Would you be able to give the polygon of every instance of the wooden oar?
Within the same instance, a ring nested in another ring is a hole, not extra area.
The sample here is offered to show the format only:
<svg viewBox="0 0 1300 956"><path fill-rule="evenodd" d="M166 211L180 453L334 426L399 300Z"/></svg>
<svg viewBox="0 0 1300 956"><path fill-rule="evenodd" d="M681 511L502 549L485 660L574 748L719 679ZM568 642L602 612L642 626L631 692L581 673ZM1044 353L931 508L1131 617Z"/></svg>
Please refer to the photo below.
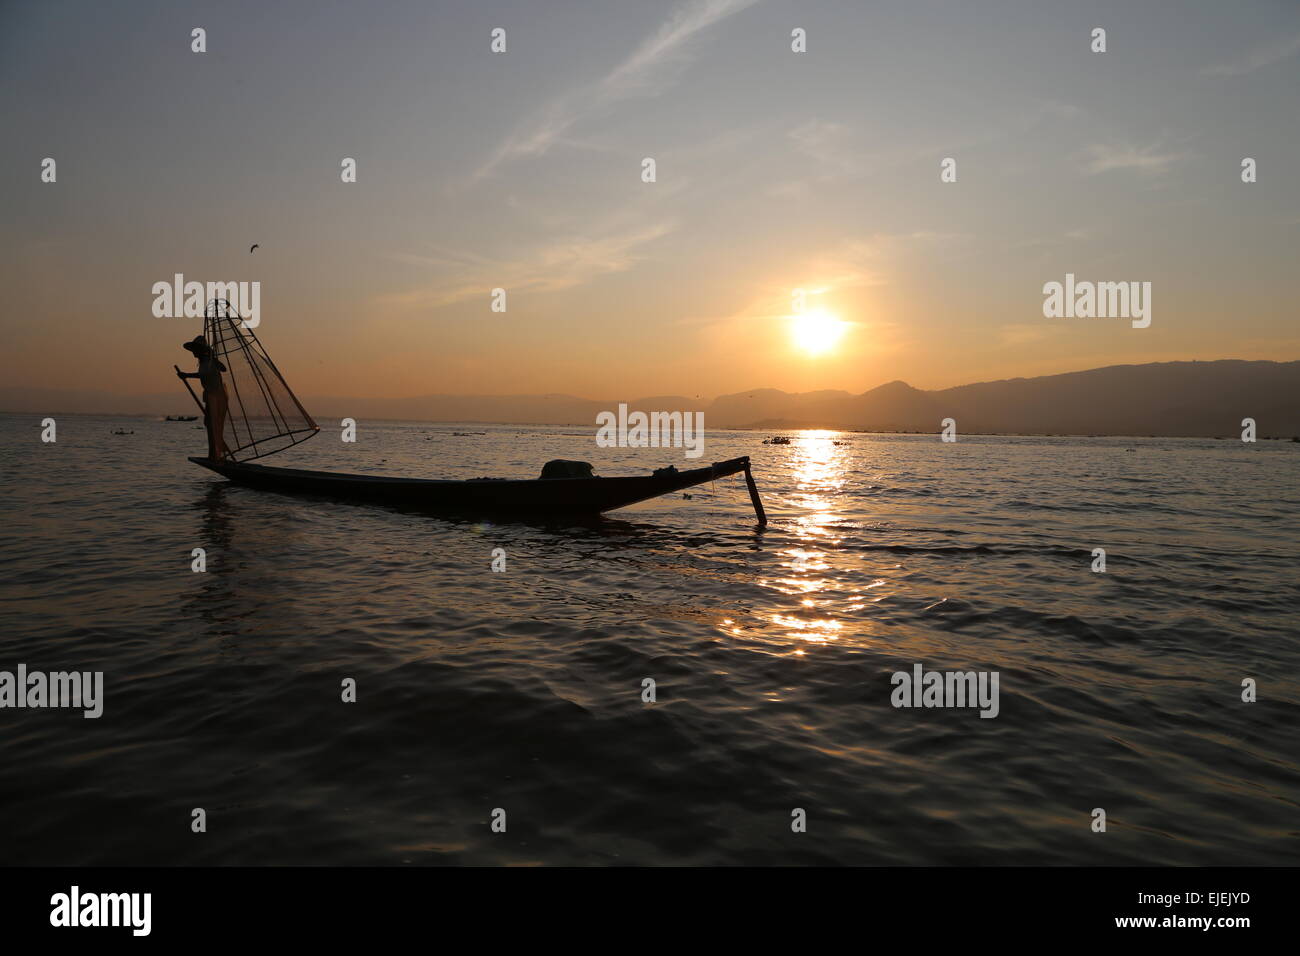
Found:
<svg viewBox="0 0 1300 956"><path fill-rule="evenodd" d="M188 380L182 377L181 379L202 413L203 412L206 416L206 410L189 384ZM180 377L181 371L178 366L174 365L174 368Z"/></svg>
<svg viewBox="0 0 1300 956"><path fill-rule="evenodd" d="M767 519L764 508L762 504L756 484L752 476L750 464L747 457L744 467L745 477L752 503L755 510L759 525L762 526L767 526Z"/></svg>

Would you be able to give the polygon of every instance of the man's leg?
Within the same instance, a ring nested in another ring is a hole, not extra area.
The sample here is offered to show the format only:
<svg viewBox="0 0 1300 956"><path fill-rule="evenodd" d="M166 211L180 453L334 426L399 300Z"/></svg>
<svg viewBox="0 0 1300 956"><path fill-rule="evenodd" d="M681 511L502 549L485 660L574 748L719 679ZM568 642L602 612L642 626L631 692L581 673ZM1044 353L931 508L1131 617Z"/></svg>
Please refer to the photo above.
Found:
<svg viewBox="0 0 1300 956"><path fill-rule="evenodd" d="M213 408L212 423L212 430L214 446L214 459L224 458L228 451L224 440L224 428L228 411L228 401L225 392L216 393L215 400L211 403Z"/></svg>
<svg viewBox="0 0 1300 956"><path fill-rule="evenodd" d="M203 405L204 411L203 419L208 439L208 458L213 461L217 460L217 452L216 433L214 432L212 400L211 396L205 392Z"/></svg>

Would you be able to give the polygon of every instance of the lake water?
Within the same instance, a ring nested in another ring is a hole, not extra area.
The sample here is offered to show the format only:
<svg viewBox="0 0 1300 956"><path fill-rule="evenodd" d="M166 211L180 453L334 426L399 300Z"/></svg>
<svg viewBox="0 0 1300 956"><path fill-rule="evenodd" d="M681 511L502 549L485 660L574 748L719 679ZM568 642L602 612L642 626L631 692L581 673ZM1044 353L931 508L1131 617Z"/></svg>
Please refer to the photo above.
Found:
<svg viewBox="0 0 1300 956"><path fill-rule="evenodd" d="M742 478L729 478L576 527L452 520L233 487L184 459L205 452L204 432L191 424L63 415L54 445L40 442L39 416L2 415L0 669L104 671L103 717L65 710L0 709L0 864L1295 864L1300 861L1300 614L1300 443L1192 440L961 437L796 433L790 446L764 445L758 433L708 432L703 462L749 454L772 523L757 530ZM679 449L596 449L592 429L362 422L354 445L330 431L265 463L429 477L535 476L548 458L583 458L607 476L691 465ZM924 669L999 672L1000 714L985 720L973 709L891 707L891 673ZM192 809L206 810L207 833L191 833ZM192 548L206 550L207 572L191 572ZM1241 701L1244 678L1258 682L1258 702ZM807 832L791 832L794 809L807 811ZM341 701L343 679L356 680L357 702ZM1106 810L1106 833L1092 832L1093 808ZM1094 548L1106 549L1106 573L1092 572ZM490 828L494 808L506 811L506 833ZM491 571L494 548L505 549L506 571ZM657 702L642 702L644 679L656 682Z"/></svg>

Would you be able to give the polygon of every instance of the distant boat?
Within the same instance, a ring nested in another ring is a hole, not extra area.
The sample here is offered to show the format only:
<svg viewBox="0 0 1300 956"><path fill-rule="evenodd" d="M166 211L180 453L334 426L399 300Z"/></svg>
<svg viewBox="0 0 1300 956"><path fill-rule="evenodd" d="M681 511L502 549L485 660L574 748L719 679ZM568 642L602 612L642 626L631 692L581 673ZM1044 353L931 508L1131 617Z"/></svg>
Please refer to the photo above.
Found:
<svg viewBox="0 0 1300 956"><path fill-rule="evenodd" d="M165 421L172 422L190 422L195 421L200 417L196 415L177 415L175 416L169 415L165 417Z"/></svg>
<svg viewBox="0 0 1300 956"><path fill-rule="evenodd" d="M746 456L683 471L669 465L647 476L597 477L564 468L575 463L549 462L544 470L564 476L533 479L482 478L462 481L360 475L273 467L248 463L310 438L320 429L300 403L256 337L226 300L214 300L205 311L205 338L227 371L229 409L225 432L227 457L219 461L193 456L189 460L239 484L283 493L321 495L409 507L428 511L542 517L593 516L742 472L760 525L768 523Z"/></svg>

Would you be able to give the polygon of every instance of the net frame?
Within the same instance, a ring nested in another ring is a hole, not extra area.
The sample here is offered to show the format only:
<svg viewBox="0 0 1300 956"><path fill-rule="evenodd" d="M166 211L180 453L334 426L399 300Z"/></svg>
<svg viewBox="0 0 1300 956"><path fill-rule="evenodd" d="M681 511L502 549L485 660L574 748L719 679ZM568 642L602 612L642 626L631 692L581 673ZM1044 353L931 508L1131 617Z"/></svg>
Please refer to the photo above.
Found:
<svg viewBox="0 0 1300 956"><path fill-rule="evenodd" d="M235 462L246 462L279 452L307 440L317 434L319 427L302 405L251 328L247 326L228 300L214 299L204 309L204 337L216 358L224 365L223 384L227 385L227 413L223 437L227 446L226 457ZM246 381L241 392L240 377L234 373L237 368L246 369L251 375L253 389ZM269 421L274 428L270 435L254 424ZM267 414L250 414L250 408L265 409Z"/></svg>

